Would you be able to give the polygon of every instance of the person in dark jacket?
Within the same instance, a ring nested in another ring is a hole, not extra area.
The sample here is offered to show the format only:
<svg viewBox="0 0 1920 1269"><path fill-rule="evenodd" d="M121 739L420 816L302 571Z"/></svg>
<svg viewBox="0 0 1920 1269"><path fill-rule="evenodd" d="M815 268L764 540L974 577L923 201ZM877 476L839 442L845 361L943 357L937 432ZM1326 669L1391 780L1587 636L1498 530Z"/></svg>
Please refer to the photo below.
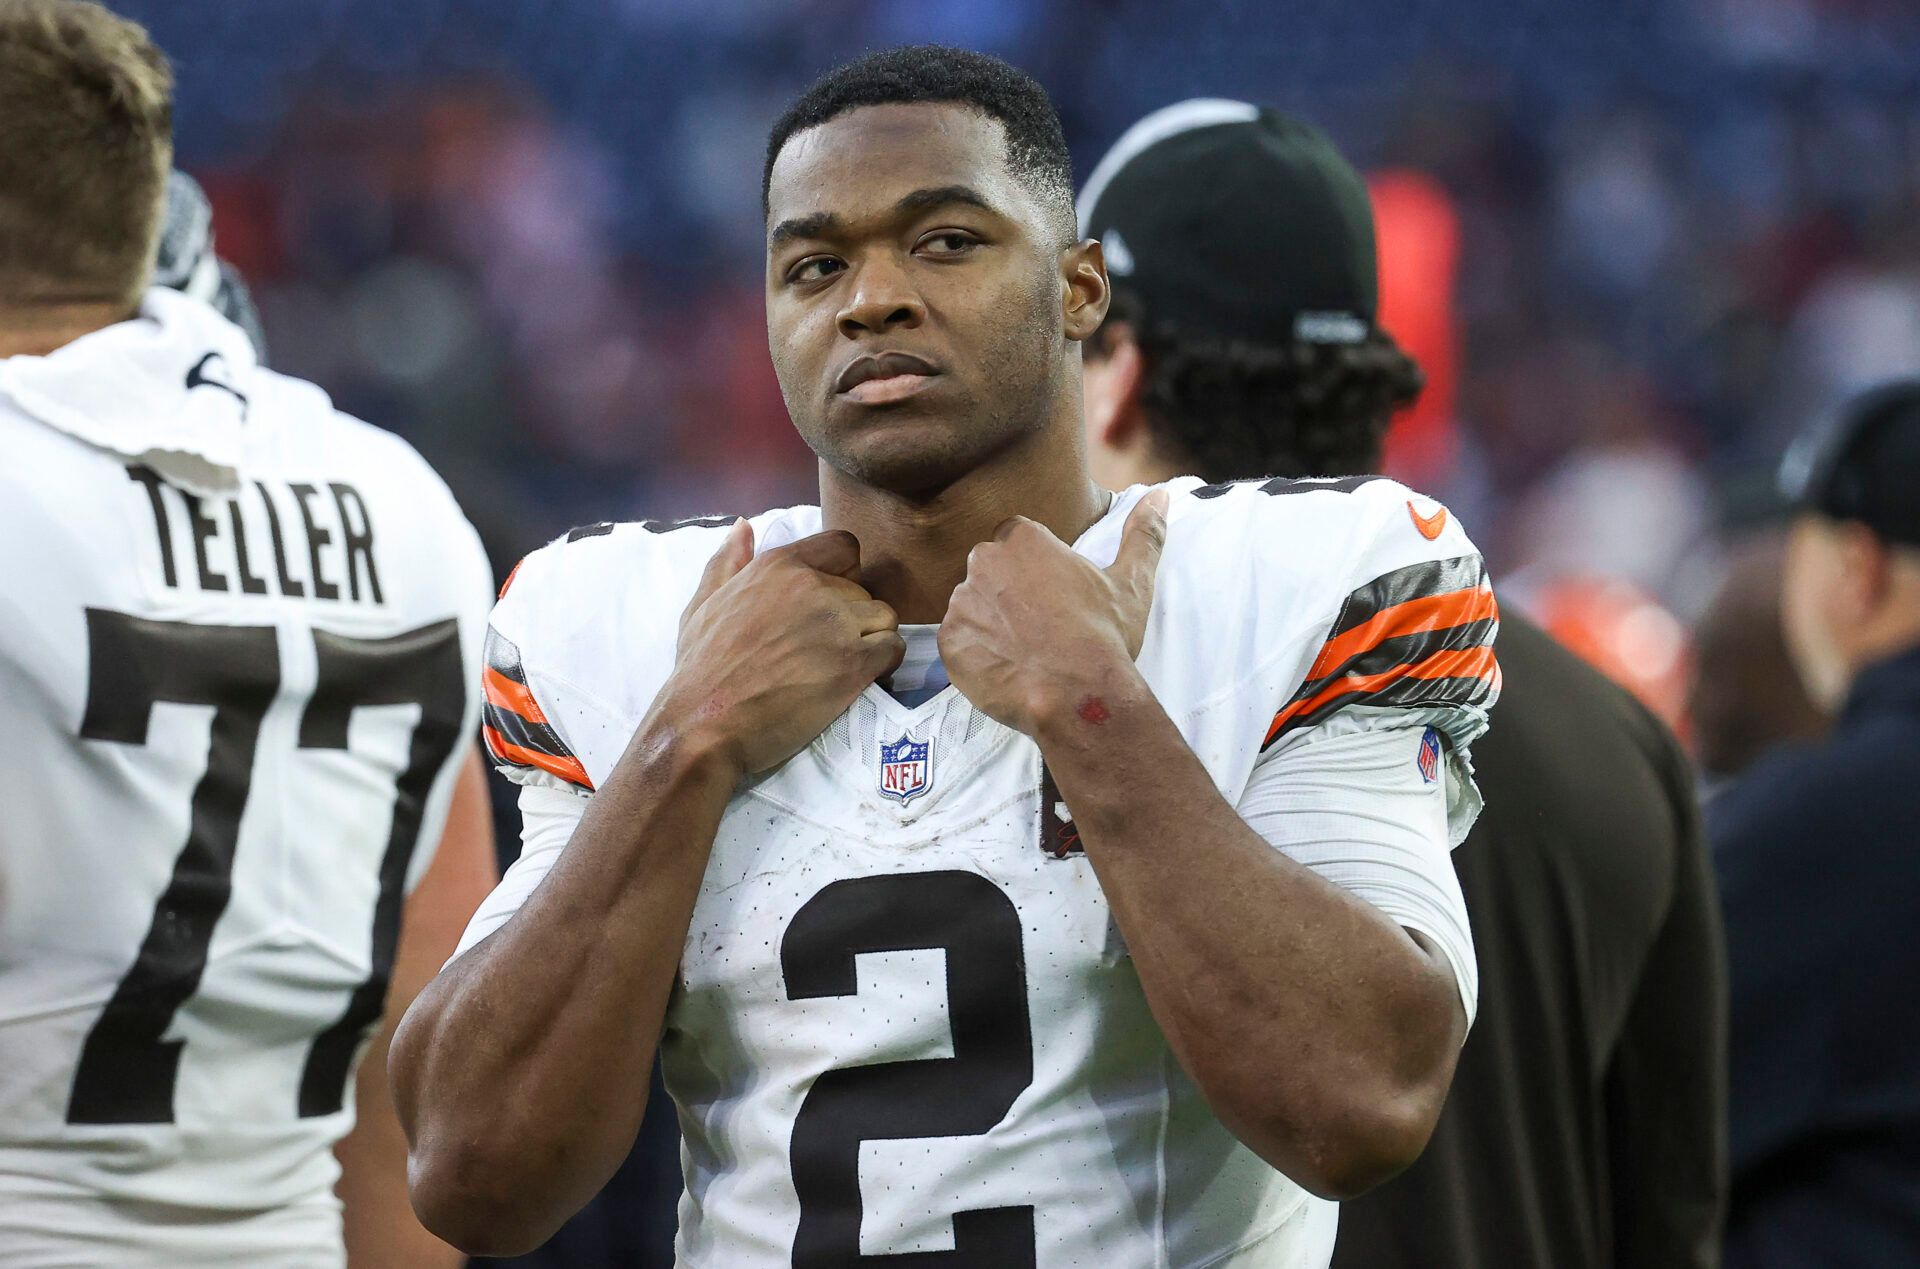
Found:
<svg viewBox="0 0 1920 1269"><path fill-rule="evenodd" d="M1725 987L1719 917L1687 763L1669 732L1629 696L1525 620L1505 612L1497 645L1506 691L1475 757L1487 809L1455 857L1483 968L1478 1020L1464 1047L1450 1100L1423 1158L1399 1178L1342 1208L1335 1269L1696 1269L1717 1264L1724 1186ZM1102 240L1114 286L1113 317L1086 354L1088 444L1095 475L1114 487L1193 471L1213 482L1256 476L1343 476L1377 469L1390 414L1420 391L1421 372L1377 323L1373 220L1364 183L1319 131L1246 103L1210 100L1172 106L1138 123L1094 170L1080 204L1084 232Z"/></svg>
<svg viewBox="0 0 1920 1269"><path fill-rule="evenodd" d="M1920 964L1915 915L1920 912L1920 380L1888 385L1854 400L1789 454L1783 480L1797 507L1783 569L1783 622L1793 659L1814 700L1838 713L1825 741L1786 747L1759 761L1708 805L1708 820L1727 922L1732 998L1730 1125L1733 1173L1725 1262L1734 1269L1842 1269L1920 1265L1920 1015L1914 1008Z"/></svg>

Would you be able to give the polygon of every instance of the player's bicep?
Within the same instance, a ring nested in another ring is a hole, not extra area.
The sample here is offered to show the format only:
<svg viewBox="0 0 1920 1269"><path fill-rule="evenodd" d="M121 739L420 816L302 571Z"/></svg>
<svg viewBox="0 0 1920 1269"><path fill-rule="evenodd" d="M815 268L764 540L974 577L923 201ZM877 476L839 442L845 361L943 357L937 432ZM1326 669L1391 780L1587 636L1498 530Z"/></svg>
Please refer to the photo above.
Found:
<svg viewBox="0 0 1920 1269"><path fill-rule="evenodd" d="M1294 734L1261 756L1236 809L1260 836L1290 858L1377 909L1436 949L1452 971L1469 1024L1477 1008L1478 974L1465 904L1450 856L1451 845L1462 835L1478 802L1463 764L1453 760L1438 731L1415 719L1358 711Z"/></svg>
<svg viewBox="0 0 1920 1269"><path fill-rule="evenodd" d="M572 836L591 799L560 777L528 777L521 785L518 804L522 819L522 851L492 892L480 903L452 955L455 959L505 924L518 911L549 873Z"/></svg>

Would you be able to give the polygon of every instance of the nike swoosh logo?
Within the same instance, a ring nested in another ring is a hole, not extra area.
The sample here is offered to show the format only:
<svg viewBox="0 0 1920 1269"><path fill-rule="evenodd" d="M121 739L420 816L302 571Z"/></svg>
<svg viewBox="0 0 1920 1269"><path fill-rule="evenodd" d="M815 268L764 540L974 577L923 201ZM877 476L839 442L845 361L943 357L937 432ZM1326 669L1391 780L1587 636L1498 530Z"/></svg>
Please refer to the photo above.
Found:
<svg viewBox="0 0 1920 1269"><path fill-rule="evenodd" d="M186 389L190 391L202 386L215 388L228 393L238 400L244 412L249 405L247 396L222 380L210 377L204 372L209 364L217 359L224 360L219 352L208 352L188 371L185 383Z"/></svg>
<svg viewBox="0 0 1920 1269"><path fill-rule="evenodd" d="M1447 519L1447 512L1444 506L1437 507L1436 511L1430 516L1422 516L1409 499L1407 506L1411 518L1418 532L1429 541L1435 540L1445 530Z"/></svg>

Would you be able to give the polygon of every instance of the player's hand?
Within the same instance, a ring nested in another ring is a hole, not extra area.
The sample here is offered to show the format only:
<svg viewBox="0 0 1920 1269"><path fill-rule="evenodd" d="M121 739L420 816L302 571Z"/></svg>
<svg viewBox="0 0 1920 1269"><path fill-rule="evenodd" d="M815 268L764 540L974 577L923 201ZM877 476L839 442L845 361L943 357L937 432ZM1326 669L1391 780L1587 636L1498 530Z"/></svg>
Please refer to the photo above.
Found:
<svg viewBox="0 0 1920 1269"><path fill-rule="evenodd" d="M1144 638L1166 526L1166 492L1150 492L1129 515L1114 564L1102 571L1037 523L1017 516L1001 525L993 538L970 553L966 579L953 594L939 634L940 653L950 679L973 705L1003 724L1031 735L1056 711L1079 708L1121 672L1131 673Z"/></svg>
<svg viewBox="0 0 1920 1269"><path fill-rule="evenodd" d="M696 733L748 775L780 764L819 735L867 685L897 668L905 652L895 612L856 583L860 564L858 540L844 530L823 532L754 557L751 525L738 522L707 566L697 590L682 617L675 669L660 698L681 730Z"/></svg>

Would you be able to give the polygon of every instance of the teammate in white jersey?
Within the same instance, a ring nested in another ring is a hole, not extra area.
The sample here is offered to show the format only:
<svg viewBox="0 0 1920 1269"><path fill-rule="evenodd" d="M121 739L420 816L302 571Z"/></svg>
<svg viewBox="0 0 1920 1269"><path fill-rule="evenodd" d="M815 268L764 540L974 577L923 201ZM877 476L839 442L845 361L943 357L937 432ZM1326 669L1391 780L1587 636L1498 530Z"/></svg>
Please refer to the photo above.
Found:
<svg viewBox="0 0 1920 1269"><path fill-rule="evenodd" d="M12 1269L339 1269L350 1245L355 1264L420 1267L460 1262L406 1211L403 1142L385 1087L385 1021L433 973L494 878L483 774L471 740L490 576L476 537L443 484L404 441L337 413L321 390L261 368L246 334L203 302L164 288L144 293L171 150L167 66L138 27L68 0L18 0L0 8L0 617L0 695L11 743L0 786L0 1263Z"/></svg>
<svg viewBox="0 0 1920 1269"><path fill-rule="evenodd" d="M775 127L767 153L767 318L774 361L794 423L820 457L821 504L729 520L589 526L530 556L509 583L489 635L485 737L521 793L526 850L396 1034L393 1069L422 1219L460 1246L497 1255L534 1245L600 1186L633 1141L656 1048L685 1134L680 1262L705 1268L1324 1266L1339 1198L1404 1167L1430 1132L1476 998L1471 942L1448 854L1477 807L1464 755L1497 691L1494 604L1474 547L1441 508L1383 479L1097 490L1083 454L1078 344L1099 326L1109 295L1099 244L1074 240L1067 151L1045 93L1003 62L947 49L909 49L867 57L824 78Z"/></svg>

